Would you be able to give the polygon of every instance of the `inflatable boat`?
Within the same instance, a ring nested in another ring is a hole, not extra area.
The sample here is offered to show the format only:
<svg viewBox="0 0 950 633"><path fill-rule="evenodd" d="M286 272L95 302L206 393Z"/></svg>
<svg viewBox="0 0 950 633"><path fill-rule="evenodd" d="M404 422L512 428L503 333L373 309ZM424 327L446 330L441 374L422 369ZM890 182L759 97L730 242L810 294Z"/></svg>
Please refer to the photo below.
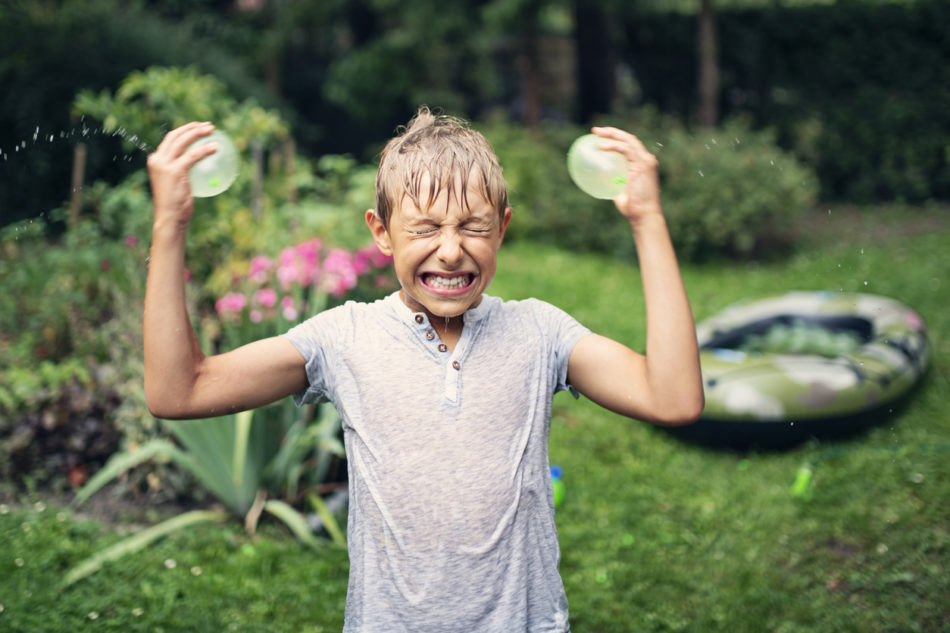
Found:
<svg viewBox="0 0 950 633"><path fill-rule="evenodd" d="M923 320L915 311L892 299L871 294L799 291L737 303L696 325L707 407L694 425L667 429L682 438L718 446L776 448L788 447L808 439L843 436L874 423L897 407L924 375L929 361L929 345Z"/></svg>

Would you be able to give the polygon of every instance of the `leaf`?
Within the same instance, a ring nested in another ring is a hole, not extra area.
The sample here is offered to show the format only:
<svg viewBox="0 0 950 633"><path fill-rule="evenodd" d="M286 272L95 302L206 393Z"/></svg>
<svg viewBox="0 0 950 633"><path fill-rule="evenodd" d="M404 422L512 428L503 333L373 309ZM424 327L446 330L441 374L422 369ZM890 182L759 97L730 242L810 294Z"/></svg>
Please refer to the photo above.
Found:
<svg viewBox="0 0 950 633"><path fill-rule="evenodd" d="M335 517L321 497L315 494L311 494L308 498L320 516L324 526L335 544L346 547L346 539Z"/></svg>
<svg viewBox="0 0 950 633"><path fill-rule="evenodd" d="M209 511L197 510L183 513L128 537L86 559L68 571L62 582L62 586L66 587L100 570L104 563L116 560L127 554L139 551L163 536L196 524L224 520L230 517L228 513L221 511Z"/></svg>
<svg viewBox="0 0 950 633"><path fill-rule="evenodd" d="M248 511L259 486L260 466L254 463L242 467L243 476L236 478L233 460L238 434L235 415L199 420L165 421L167 425L195 462L193 473L199 481L235 514L243 516ZM253 456L246 453L245 459L253 462Z"/></svg>
<svg viewBox="0 0 950 633"><path fill-rule="evenodd" d="M106 483L130 469L157 456L166 456L188 470L192 470L194 466L192 459L167 440L161 439L155 439L141 445L135 452L129 451L116 454L79 490L73 503L77 505L83 503L93 494L103 487Z"/></svg>
<svg viewBox="0 0 950 633"><path fill-rule="evenodd" d="M319 548L320 542L312 533L306 523L305 518L288 504L279 500L271 499L264 504L264 510L265 510L285 523L298 539L305 544L313 548Z"/></svg>
<svg viewBox="0 0 950 633"><path fill-rule="evenodd" d="M241 411L235 415L235 437L232 461L234 483L237 488L241 488L244 478L244 471L247 455L248 439L254 414L254 410Z"/></svg>

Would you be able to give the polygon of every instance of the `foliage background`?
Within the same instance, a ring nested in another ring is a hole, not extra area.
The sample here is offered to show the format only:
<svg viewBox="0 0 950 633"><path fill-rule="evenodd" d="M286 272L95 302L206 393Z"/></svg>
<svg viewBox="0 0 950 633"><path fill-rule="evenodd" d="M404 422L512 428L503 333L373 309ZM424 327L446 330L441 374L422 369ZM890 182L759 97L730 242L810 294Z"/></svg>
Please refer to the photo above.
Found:
<svg viewBox="0 0 950 633"><path fill-rule="evenodd" d="M265 108L276 108L291 127L297 143L307 155L351 153L360 162L371 162L380 146L421 102L481 121L496 112L535 128L543 119L584 125L609 112L631 113L647 104L689 123L697 110L696 2L552 0L469 0L447 4L426 0L409 4L372 0L301 3L279 1L238 3L221 1L12 0L0 6L0 81L6 90L0 109L0 182L0 224L46 212L68 198L71 157L77 123L71 111L72 97L81 89L113 89L129 72L152 66L194 66L219 78L239 101L252 96ZM857 1L848 2L720 0L717 5L722 114L748 116L752 129L773 128L778 144L819 172L822 199L866 201L946 199L950 194L947 139L950 134L950 40L942 27L950 18L950 6L941 0ZM116 161L118 142L107 137L90 144L87 179L119 182L141 159Z"/></svg>

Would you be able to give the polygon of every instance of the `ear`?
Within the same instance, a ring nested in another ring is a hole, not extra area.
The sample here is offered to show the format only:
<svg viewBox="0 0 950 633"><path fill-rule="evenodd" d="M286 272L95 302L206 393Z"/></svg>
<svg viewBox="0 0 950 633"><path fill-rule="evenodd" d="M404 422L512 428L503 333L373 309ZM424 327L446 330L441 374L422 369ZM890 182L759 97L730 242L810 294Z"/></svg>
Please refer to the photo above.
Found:
<svg viewBox="0 0 950 633"><path fill-rule="evenodd" d="M501 221L499 236L499 245L502 243L506 230L510 223L513 214L513 210L510 206L505 208Z"/></svg>
<svg viewBox="0 0 950 633"><path fill-rule="evenodd" d="M365 219L377 248L385 255L392 256L392 246L390 236L388 230L374 209L368 209L365 215Z"/></svg>

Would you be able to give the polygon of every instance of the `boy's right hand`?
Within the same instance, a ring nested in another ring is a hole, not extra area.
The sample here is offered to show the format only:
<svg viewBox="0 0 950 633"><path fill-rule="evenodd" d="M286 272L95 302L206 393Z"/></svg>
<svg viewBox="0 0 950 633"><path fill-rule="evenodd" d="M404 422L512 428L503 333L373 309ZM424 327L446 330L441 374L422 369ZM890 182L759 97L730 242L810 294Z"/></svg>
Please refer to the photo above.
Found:
<svg viewBox="0 0 950 633"><path fill-rule="evenodd" d="M189 170L198 161L216 151L216 145L212 143L189 149L192 143L208 135L215 129L213 124L205 122L192 122L176 128L167 134L154 152L147 158L147 166L152 190L154 209L154 223L156 227L169 223L185 228L193 214L193 199L189 179Z"/></svg>

